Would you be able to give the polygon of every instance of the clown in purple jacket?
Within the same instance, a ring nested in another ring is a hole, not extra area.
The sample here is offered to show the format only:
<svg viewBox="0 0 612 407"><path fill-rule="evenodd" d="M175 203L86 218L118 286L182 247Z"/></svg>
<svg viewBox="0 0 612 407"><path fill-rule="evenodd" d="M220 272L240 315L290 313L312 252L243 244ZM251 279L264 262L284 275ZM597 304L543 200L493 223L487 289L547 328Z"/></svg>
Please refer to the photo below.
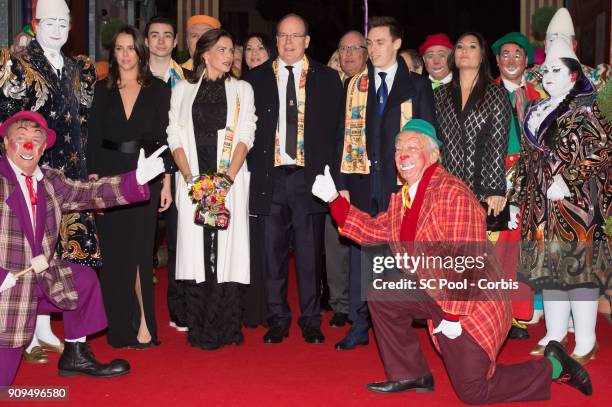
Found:
<svg viewBox="0 0 612 407"><path fill-rule="evenodd" d="M0 158L0 387L12 385L24 347L28 345L33 335L37 312L63 312L66 342L65 347L58 364L60 375L69 376L80 374L101 377L111 377L128 373L130 368L126 361L118 359L106 364L98 362L88 348L86 337L106 328L107 323L97 276L90 268L54 258L62 213L118 206L149 199L148 181L164 171L163 160L158 156L166 149L165 145L146 159L142 150L136 171L91 182L76 181L66 178L60 171L48 168L39 168L38 163L45 150L54 144L56 135L41 115L31 111L23 111L12 116L0 126L0 135L4 140L6 154ZM29 272L16 278L15 274L30 267L32 258L43 254L50 266L41 273Z"/></svg>

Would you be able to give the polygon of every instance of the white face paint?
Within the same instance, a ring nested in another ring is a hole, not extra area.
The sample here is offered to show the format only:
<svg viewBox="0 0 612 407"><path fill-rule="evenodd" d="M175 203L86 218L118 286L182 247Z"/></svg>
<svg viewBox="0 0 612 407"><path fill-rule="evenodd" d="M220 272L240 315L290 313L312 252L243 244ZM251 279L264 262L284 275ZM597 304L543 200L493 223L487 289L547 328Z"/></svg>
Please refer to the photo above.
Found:
<svg viewBox="0 0 612 407"><path fill-rule="evenodd" d="M38 23L36 29L36 39L44 49L53 50L59 52L65 43L67 42L70 25L69 24L69 15L43 18Z"/></svg>
<svg viewBox="0 0 612 407"><path fill-rule="evenodd" d="M551 61L547 61L539 68L543 76L542 81L544 88L549 94L553 98L565 95L573 88L575 82L572 78L569 68L563 64L563 62L559 59L555 59Z"/></svg>

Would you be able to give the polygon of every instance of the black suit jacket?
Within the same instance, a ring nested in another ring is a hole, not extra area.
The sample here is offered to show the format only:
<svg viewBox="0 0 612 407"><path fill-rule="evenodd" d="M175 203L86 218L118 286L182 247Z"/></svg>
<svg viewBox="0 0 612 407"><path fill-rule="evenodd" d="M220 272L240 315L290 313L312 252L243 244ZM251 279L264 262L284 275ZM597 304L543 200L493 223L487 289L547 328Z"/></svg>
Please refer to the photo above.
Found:
<svg viewBox="0 0 612 407"><path fill-rule="evenodd" d="M382 175L383 201L381 210L387 210L390 195L398 190L395 160L395 138L400 130L401 103L412 99L412 117L426 120L436 126L433 94L430 81L424 77L409 71L402 57L397 59L398 66L387 102L383 113L379 116L377 104L374 67L368 61L368 74L369 78L368 97L366 112L366 151L371 162L374 166L374 146L377 141L380 146L380 156L378 160L381 167ZM372 197L371 179L370 175L355 174L340 174L338 169L336 174L338 191L344 189L350 192L351 203L363 211L370 212ZM337 146L337 152L334 164L338 168L342 158L343 137L341 137ZM346 103L346 88L344 94L344 103Z"/></svg>
<svg viewBox="0 0 612 407"><path fill-rule="evenodd" d="M337 72L310 58L306 82L306 102L304 123L305 183L308 189L309 213L323 212L327 211L327 206L309 193L316 175L322 174L326 164L330 164L334 158L339 131L338 126L341 113L342 88ZM248 72L244 78L253 88L255 100L256 114L258 118L254 144L247 157L249 169L252 173L250 185L250 212L256 214L268 215L274 188L274 153L275 137L279 113L279 99L277 82L272 67L272 59L264 64Z"/></svg>

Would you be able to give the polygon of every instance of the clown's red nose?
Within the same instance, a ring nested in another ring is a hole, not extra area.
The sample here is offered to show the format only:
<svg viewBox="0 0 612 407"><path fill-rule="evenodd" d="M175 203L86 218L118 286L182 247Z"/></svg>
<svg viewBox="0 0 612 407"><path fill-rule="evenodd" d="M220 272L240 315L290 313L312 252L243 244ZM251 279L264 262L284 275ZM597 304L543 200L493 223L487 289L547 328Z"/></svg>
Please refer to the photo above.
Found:
<svg viewBox="0 0 612 407"><path fill-rule="evenodd" d="M28 150L32 150L33 149L33 145L32 142L28 142L24 143L23 147Z"/></svg>

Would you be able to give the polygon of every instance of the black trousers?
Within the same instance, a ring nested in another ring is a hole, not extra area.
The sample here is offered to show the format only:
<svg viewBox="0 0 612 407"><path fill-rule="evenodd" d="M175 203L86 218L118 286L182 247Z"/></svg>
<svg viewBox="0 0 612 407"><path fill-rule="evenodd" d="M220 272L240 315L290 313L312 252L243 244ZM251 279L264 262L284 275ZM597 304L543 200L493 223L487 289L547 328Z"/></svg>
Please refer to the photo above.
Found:
<svg viewBox="0 0 612 407"><path fill-rule="evenodd" d="M289 246L292 230L295 238L294 248L301 313L299 320L300 327L319 327L321 322L320 307L321 283L321 272L323 264L323 245L324 213L309 213L308 203L311 199L311 187L304 182L304 170L291 166L275 167L275 185L269 214L262 217L263 236L265 263L264 277L265 281L268 307L268 326L281 326L287 330L291 322L291 311L287 301L288 265Z"/></svg>

